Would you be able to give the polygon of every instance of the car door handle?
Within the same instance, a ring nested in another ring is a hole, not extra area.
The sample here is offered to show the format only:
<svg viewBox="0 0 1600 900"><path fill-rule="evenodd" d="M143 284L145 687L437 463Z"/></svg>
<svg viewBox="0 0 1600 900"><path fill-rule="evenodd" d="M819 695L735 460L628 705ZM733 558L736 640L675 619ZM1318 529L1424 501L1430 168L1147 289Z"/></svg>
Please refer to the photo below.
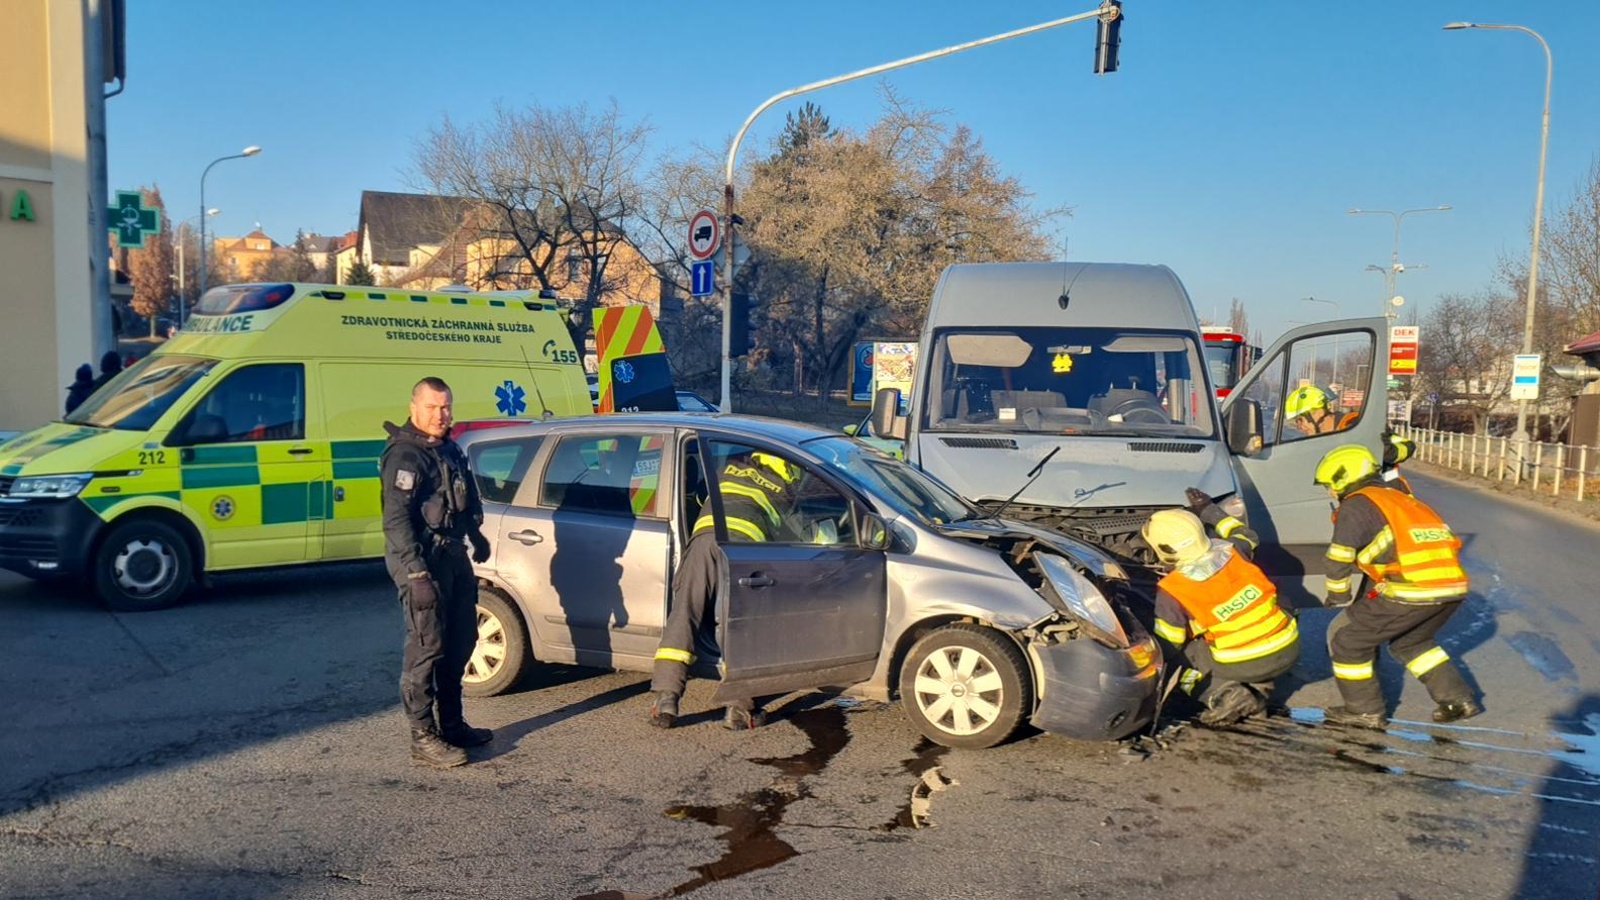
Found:
<svg viewBox="0 0 1600 900"><path fill-rule="evenodd" d="M543 541L543 536L533 530L526 530L508 534L509 538L525 545L533 545Z"/></svg>
<svg viewBox="0 0 1600 900"><path fill-rule="evenodd" d="M289 448L287 452L292 455L305 455L313 452L313 448L307 447L292 447L294 448Z"/></svg>
<svg viewBox="0 0 1600 900"><path fill-rule="evenodd" d="M737 579L737 583L741 586L758 588L770 586L776 583L774 579L768 576L759 573L751 576L741 577Z"/></svg>

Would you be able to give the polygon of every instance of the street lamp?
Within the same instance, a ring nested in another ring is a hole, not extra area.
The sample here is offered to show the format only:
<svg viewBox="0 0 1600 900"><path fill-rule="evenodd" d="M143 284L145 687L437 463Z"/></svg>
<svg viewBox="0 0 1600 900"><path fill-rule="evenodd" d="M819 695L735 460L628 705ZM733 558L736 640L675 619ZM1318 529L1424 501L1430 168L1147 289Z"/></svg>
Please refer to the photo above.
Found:
<svg viewBox="0 0 1600 900"><path fill-rule="evenodd" d="M1347 214L1353 215L1362 214L1387 214L1393 218L1394 230L1391 263L1385 275L1386 290L1385 305L1390 306L1397 291L1397 276L1406 269L1399 261L1398 250L1400 238L1401 222L1405 216L1414 213L1436 211L1447 211L1453 208L1449 205L1440 205L1433 207L1409 209L1398 212L1390 210L1370 210L1354 208L1347 210ZM1393 320L1398 310L1386 309L1384 314ZM1378 267L1369 265L1367 269L1373 269Z"/></svg>
<svg viewBox="0 0 1600 900"><path fill-rule="evenodd" d="M1532 354L1538 276L1540 257L1540 244L1549 124L1550 97L1553 72L1553 58L1548 44L1538 32L1520 25L1453 22L1442 26L1446 30L1480 29L1520 31L1538 40L1546 57L1546 74L1541 126L1541 138L1535 204L1522 351L1523 355ZM1520 398L1518 402L1517 430L1519 449L1519 460L1525 458L1526 444L1529 439L1527 431L1527 398Z"/></svg>
<svg viewBox="0 0 1600 900"><path fill-rule="evenodd" d="M200 188L200 203L199 280L199 293L203 296L205 292L207 276L205 221L206 210L205 197L205 180L212 167L221 162L229 160L250 157L262 152L259 146L251 145L243 149L240 153L221 157L212 161L203 171Z"/></svg>
<svg viewBox="0 0 1600 900"><path fill-rule="evenodd" d="M726 159L724 194L726 227L723 239L724 283L721 290L723 319L722 327L721 382L720 409L731 413L731 304L734 267L734 227L738 222L735 212L734 173L737 153L744 136L758 116L779 101L824 88L1018 37L1093 18L1110 25L1122 14L1116 0L1102 0L1101 5L1093 10L889 62L793 88L774 95L759 105L747 118L734 137Z"/></svg>
<svg viewBox="0 0 1600 900"><path fill-rule="evenodd" d="M186 277L184 243L181 237L182 228L192 221L217 215L221 210L214 208L210 208L199 214L185 218L179 224L177 238L179 289L179 307L178 324L181 329L186 317L185 297L186 289Z"/></svg>

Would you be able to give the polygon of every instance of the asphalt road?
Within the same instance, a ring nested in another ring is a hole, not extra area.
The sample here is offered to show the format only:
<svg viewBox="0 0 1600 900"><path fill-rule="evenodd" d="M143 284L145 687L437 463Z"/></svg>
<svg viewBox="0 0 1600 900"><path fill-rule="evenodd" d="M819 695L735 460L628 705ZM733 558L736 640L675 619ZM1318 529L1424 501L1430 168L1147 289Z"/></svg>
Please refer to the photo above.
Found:
<svg viewBox="0 0 1600 900"><path fill-rule="evenodd" d="M1320 706L1336 701L1320 642L1329 612L1305 612L1306 657L1281 692L1288 714L1226 732L1179 725L1138 744L1088 745L1037 733L989 751L944 751L919 740L898 708L803 694L782 699L773 725L744 735L724 731L708 708L710 685L691 685L688 725L667 733L645 725L646 681L635 675L551 667L519 694L467 703L470 720L498 731L469 767L442 773L411 766L396 701L401 621L380 567L367 564L228 578L183 608L145 615L110 615L80 596L0 575L0 671L10 726L0 730L0 897L531 897L1146 898L1158 893L1195 898L1595 898L1600 880L1600 619L1590 566L1600 554L1600 528L1513 500L1417 475L1415 485L1466 537L1476 591L1444 636L1482 690L1488 712L1465 728L1424 725L1431 702L1389 659L1382 666L1398 718L1386 733L1320 725Z"/></svg>

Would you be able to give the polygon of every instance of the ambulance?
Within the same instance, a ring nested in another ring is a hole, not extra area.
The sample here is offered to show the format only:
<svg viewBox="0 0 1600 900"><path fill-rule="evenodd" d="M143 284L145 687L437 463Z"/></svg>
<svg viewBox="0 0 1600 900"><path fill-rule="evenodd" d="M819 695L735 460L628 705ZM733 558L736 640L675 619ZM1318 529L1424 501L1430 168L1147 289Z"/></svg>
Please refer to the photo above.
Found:
<svg viewBox="0 0 1600 900"><path fill-rule="evenodd" d="M87 584L110 609L129 611L173 606L204 573L381 557L379 458L385 442L384 421L405 422L412 385L425 376L441 377L452 387L457 420L593 415L581 360L556 302L523 293L424 292L344 285L240 284L208 290L179 334L103 387L67 418L0 443L0 566L33 578L75 580Z"/></svg>

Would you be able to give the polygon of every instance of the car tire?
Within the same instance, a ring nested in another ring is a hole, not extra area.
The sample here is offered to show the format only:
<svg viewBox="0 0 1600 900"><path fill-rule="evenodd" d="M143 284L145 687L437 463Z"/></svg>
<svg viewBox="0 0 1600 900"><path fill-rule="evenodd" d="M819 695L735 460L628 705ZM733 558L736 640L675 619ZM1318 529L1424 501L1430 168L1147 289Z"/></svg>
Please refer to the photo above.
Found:
<svg viewBox="0 0 1600 900"><path fill-rule="evenodd" d="M1032 688L1026 662L1019 648L1005 636L980 625L957 623L936 630L917 640L905 658L899 676L899 693L907 714L916 728L936 744L961 749L983 749L1003 742L1014 733L1032 706Z"/></svg>
<svg viewBox="0 0 1600 900"><path fill-rule="evenodd" d="M480 585L476 605L477 640L463 675L463 695L476 698L496 696L513 689L521 680L532 658L526 626L512 601L492 588Z"/></svg>
<svg viewBox="0 0 1600 900"><path fill-rule="evenodd" d="M138 612L164 609L177 604L192 585L194 575L193 558L189 543L178 530L156 519L138 519L115 525L99 546L94 556L93 586L98 597L107 608L120 612Z"/></svg>

